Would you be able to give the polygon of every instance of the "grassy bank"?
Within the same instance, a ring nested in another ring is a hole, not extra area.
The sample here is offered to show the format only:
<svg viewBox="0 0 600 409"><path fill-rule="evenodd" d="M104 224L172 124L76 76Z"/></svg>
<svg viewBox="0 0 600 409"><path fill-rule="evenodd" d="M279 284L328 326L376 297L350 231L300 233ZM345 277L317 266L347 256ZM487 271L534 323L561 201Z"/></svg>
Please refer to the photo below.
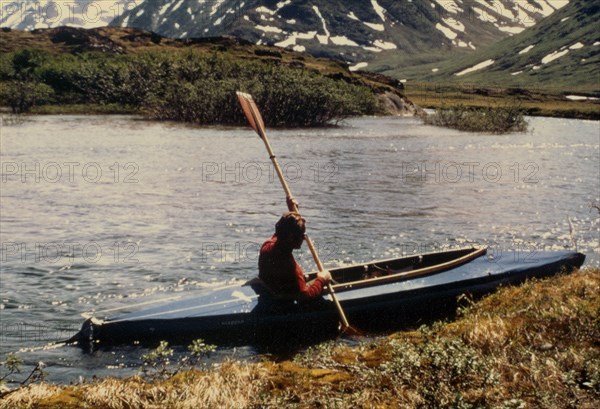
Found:
<svg viewBox="0 0 600 409"><path fill-rule="evenodd" d="M138 377L123 379L105 379L74 386L35 384L6 395L0 403L0 408L313 408L419 408L442 407L464 408L483 407L506 408L596 408L600 403L600 269L587 269L571 274L503 289L479 302L465 301L457 319L451 322L438 323L412 331L400 332L379 340L365 341L354 347L336 343L326 343L312 348L289 361L252 364L228 362L206 372L194 370L180 373L168 379L150 382Z"/></svg>
<svg viewBox="0 0 600 409"><path fill-rule="evenodd" d="M600 120L600 100L588 100L582 101L568 100L567 96L574 93L567 90L535 88L534 89L516 88L487 87L483 85L465 84L467 85L432 83L407 83L405 87L405 95L416 104L424 108L445 109L461 105L467 107L501 107L509 105L518 105L526 115Z"/></svg>

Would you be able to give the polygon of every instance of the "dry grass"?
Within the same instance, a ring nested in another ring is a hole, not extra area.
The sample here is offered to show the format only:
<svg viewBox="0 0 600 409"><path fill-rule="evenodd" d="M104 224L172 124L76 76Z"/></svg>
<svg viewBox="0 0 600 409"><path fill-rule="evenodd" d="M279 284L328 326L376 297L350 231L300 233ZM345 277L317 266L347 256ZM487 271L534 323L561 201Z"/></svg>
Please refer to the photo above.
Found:
<svg viewBox="0 0 600 409"><path fill-rule="evenodd" d="M426 408L434 407L471 408L600 408L600 269L586 269L571 274L540 281L529 282L519 287L506 287L478 302L465 302L458 319L448 323L439 323L413 331L400 332L383 339L351 347L333 342L321 344L299 355L292 361L277 363L244 364L228 362L207 373L192 371L181 373L165 381L148 382L140 378L109 379L73 387L61 387L47 384L33 385L8 395L0 404L0 408L248 408Z"/></svg>
<svg viewBox="0 0 600 409"><path fill-rule="evenodd" d="M37 384L18 390L4 398L0 403L0 409L35 408L51 408L130 409L134 408L155 409L171 408L176 409L225 408L237 409L248 407L251 401L262 387L261 379L267 371L260 365L247 365L226 361L215 370L207 373L196 371L185 371L165 381L150 383L139 377L124 379L109 378L97 382L71 387L60 387L48 384Z"/></svg>

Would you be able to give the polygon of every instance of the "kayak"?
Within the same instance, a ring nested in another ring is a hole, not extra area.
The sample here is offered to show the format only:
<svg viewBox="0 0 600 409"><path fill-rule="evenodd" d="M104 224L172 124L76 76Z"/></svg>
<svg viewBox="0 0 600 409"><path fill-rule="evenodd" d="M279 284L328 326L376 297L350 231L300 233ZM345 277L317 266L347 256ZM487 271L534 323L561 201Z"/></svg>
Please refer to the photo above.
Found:
<svg viewBox="0 0 600 409"><path fill-rule="evenodd" d="M519 284L528 279L546 277L561 273L567 273L581 266L586 258L583 254L570 251L536 252L505 252L495 255L487 254L487 247L471 247L376 261L330 269L335 293L350 323L357 328L375 331L389 329L394 325L416 323L433 316L450 313L456 308L457 299L464 293L476 297L492 292L500 286ZM257 278L249 281L216 289L204 290L194 296L147 308L131 306L134 311L110 317L93 317L84 322L80 332L70 340L86 349L118 344L152 344L164 339L173 343L189 341L198 338L220 345L271 345L303 340L321 340L339 334L339 316L329 294L324 294L321 300L306 302L277 298ZM313 279L317 273L309 273L306 280Z"/></svg>

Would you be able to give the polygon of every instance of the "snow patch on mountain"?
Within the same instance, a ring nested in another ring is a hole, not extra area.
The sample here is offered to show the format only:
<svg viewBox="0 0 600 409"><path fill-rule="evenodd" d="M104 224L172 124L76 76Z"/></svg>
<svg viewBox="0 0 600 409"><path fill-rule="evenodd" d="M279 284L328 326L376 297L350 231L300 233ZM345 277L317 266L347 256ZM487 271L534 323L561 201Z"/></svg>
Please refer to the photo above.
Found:
<svg viewBox="0 0 600 409"><path fill-rule="evenodd" d="M553 13L556 9L548 2L544 0L538 0L537 2L541 7L541 14L545 16L547 16ZM559 3L561 2L556 2Z"/></svg>
<svg viewBox="0 0 600 409"><path fill-rule="evenodd" d="M218 11L224 2L226 0L212 0L212 6L210 14L210 16L214 16Z"/></svg>
<svg viewBox="0 0 600 409"><path fill-rule="evenodd" d="M279 47L284 48L291 46L297 46L297 39L304 40L311 40L315 38L317 34L316 30L311 32L305 33L294 32L286 39L276 43L274 45Z"/></svg>
<svg viewBox="0 0 600 409"><path fill-rule="evenodd" d="M276 12L264 6L260 6L255 9L255 11L259 13L264 14L274 15L275 13Z"/></svg>
<svg viewBox="0 0 600 409"><path fill-rule="evenodd" d="M488 13L488 12L476 7L473 7L473 10L481 21L486 22L497 23L498 19L496 18L492 15Z"/></svg>
<svg viewBox="0 0 600 409"><path fill-rule="evenodd" d="M446 11L450 13L456 14L463 11L457 4L457 3L452 0L436 0L437 4L443 8Z"/></svg>
<svg viewBox="0 0 600 409"><path fill-rule="evenodd" d="M592 97L576 95L568 95L564 98L574 101L583 101L590 100L595 101L600 100L600 99L596 97Z"/></svg>
<svg viewBox="0 0 600 409"><path fill-rule="evenodd" d="M518 54L523 55L521 54L525 54L532 50L533 49L535 45L530 45L518 52Z"/></svg>
<svg viewBox="0 0 600 409"><path fill-rule="evenodd" d="M186 0L181 0L170 10L173 12L180 8L184 2Z"/></svg>
<svg viewBox="0 0 600 409"><path fill-rule="evenodd" d="M495 61L491 59L482 62L472 67L466 69L455 74L456 76L460 76L473 72L480 70L487 67L491 66Z"/></svg>
<svg viewBox="0 0 600 409"><path fill-rule="evenodd" d="M541 64L547 64L569 53L569 52L568 48L567 50L559 51L558 50L551 53L542 58L541 62L543 63Z"/></svg>
<svg viewBox="0 0 600 409"><path fill-rule="evenodd" d="M456 33L449 28L439 23L437 23L435 27L445 35L448 39L453 40L457 37L457 33Z"/></svg>
<svg viewBox="0 0 600 409"><path fill-rule="evenodd" d="M391 42L388 42L380 40L377 40L373 42L373 45L381 49L386 50L391 50L399 48L397 46L397 45Z"/></svg>
<svg viewBox="0 0 600 409"><path fill-rule="evenodd" d="M262 31L266 32L277 33L282 33L280 32L284 31L277 27L269 26L256 25L255 28Z"/></svg>
<svg viewBox="0 0 600 409"><path fill-rule="evenodd" d="M344 46L348 46L357 47L360 46L355 42L349 39L345 36L333 36L329 38L334 45Z"/></svg>
<svg viewBox="0 0 600 409"><path fill-rule="evenodd" d="M442 18L442 20L447 26L452 28L454 30L459 31L464 33L465 29L465 26L461 22L456 20L452 18Z"/></svg>
<svg viewBox="0 0 600 409"><path fill-rule="evenodd" d="M383 24L373 23L367 22L363 22L363 24L372 29L376 31L385 31L385 28Z"/></svg>
<svg viewBox="0 0 600 409"><path fill-rule="evenodd" d="M171 3L166 3L163 7L159 9L158 14L159 16L163 16L170 7L172 6Z"/></svg>
<svg viewBox="0 0 600 409"><path fill-rule="evenodd" d="M353 20L360 21L358 17L355 15L353 11L352 11L348 13L347 16L348 17Z"/></svg>
<svg viewBox="0 0 600 409"><path fill-rule="evenodd" d="M517 34L521 32L525 29L524 27L514 26L503 26L497 25L498 29L504 32L506 32L512 34Z"/></svg>
<svg viewBox="0 0 600 409"><path fill-rule="evenodd" d="M366 68L368 65L368 63L366 62L361 62L349 67L350 72L351 71L355 71Z"/></svg>
<svg viewBox="0 0 600 409"><path fill-rule="evenodd" d="M330 36L330 33L327 27L327 24L325 20L321 14L319 8L316 6L312 7L315 13L320 19L322 23L322 27L324 32L325 32L325 35L317 35L317 38L320 43L326 45Z"/></svg>
<svg viewBox="0 0 600 409"><path fill-rule="evenodd" d="M517 1L516 5L518 12L517 20L525 27L530 27L536 24L536 20L533 18L533 14L537 12L539 13L539 10L532 7L528 4L523 4Z"/></svg>
<svg viewBox="0 0 600 409"><path fill-rule="evenodd" d="M386 21L384 13L386 10L378 4L377 0L371 0L371 3L375 11L384 23Z"/></svg>

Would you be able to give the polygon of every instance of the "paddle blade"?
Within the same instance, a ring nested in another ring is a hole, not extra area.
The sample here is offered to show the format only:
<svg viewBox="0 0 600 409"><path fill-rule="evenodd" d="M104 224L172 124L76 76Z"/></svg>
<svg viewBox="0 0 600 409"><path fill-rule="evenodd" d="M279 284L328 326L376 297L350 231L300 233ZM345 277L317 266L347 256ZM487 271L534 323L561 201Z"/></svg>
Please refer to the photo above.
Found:
<svg viewBox="0 0 600 409"><path fill-rule="evenodd" d="M342 324L341 333L343 335L352 336L356 336L360 337L365 336L365 333L354 327L350 325L347 327L343 327L343 325Z"/></svg>
<svg viewBox="0 0 600 409"><path fill-rule="evenodd" d="M250 125L260 137L264 139L265 131L265 127L264 122L256 104L253 98L250 94L244 93L238 91L236 93L241 106L244 113Z"/></svg>

